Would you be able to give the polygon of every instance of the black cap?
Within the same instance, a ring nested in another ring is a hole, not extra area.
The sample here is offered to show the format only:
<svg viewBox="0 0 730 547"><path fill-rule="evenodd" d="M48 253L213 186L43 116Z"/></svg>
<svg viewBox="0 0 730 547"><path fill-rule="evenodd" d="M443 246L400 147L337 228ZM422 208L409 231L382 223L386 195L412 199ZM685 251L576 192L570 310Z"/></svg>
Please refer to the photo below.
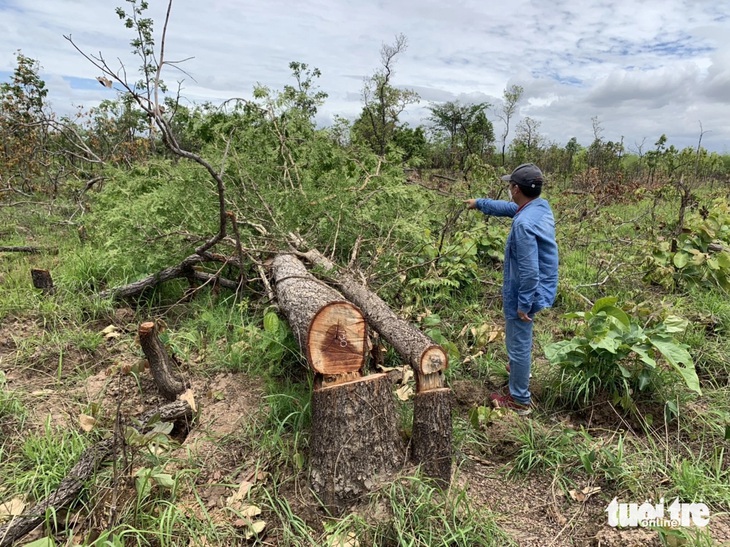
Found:
<svg viewBox="0 0 730 547"><path fill-rule="evenodd" d="M501 179L521 186L534 188L542 186L543 182L543 177L542 173L538 167L531 163L520 164L510 175L502 175Z"/></svg>

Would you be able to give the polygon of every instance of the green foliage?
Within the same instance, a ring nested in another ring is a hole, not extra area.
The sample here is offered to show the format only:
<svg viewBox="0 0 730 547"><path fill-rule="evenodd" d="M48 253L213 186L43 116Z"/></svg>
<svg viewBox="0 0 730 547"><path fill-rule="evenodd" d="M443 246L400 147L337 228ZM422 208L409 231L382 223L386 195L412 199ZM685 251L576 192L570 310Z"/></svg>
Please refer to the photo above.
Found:
<svg viewBox="0 0 730 547"><path fill-rule="evenodd" d="M15 392L11 391L7 388L7 382L5 373L0 370L0 432L6 432L12 426L21 427L27 412L27 411Z"/></svg>
<svg viewBox="0 0 730 547"><path fill-rule="evenodd" d="M77 461L86 446L86 441L72 428L60 428L52 427L49 418L44 425L43 432L27 435L17 451L0 462L0 475L10 487L13 494L29 495L31 499L38 500L50 495Z"/></svg>
<svg viewBox="0 0 730 547"><path fill-rule="evenodd" d="M690 284L695 284L718 287L726 291L730 291L730 239L730 206L725 198L716 198L707 208L688 218L683 232L671 243L667 241L659 241L646 261L646 280L659 284L669 289L674 289Z"/></svg>
<svg viewBox="0 0 730 547"><path fill-rule="evenodd" d="M447 148L448 157L436 167L457 168L463 170L467 167L467 158L471 155L482 156L494 142L494 132L492 123L488 120L485 112L492 106L488 103L467 104L463 105L456 101L449 101L442 104L432 104L429 108L431 115L429 119L435 126L439 140L443 140Z"/></svg>
<svg viewBox="0 0 730 547"><path fill-rule="evenodd" d="M48 91L38 73L40 69L38 62L24 55L19 50L16 54L17 64L10 81L0 83L0 134L3 144L0 148L0 178L7 184L11 185L18 181L18 186L27 191L33 189L34 183L44 175L43 170L49 155L45 147L47 138L47 127L45 123L45 101Z"/></svg>
<svg viewBox="0 0 730 547"><path fill-rule="evenodd" d="M685 344L680 343L674 336L685 332L687 320L671 315L652 326L641 326L624 311L616 306L617 298L607 297L597 301L590 311L571 313L565 317L582 320L575 337L548 345L544 353L551 363L560 366L560 374L552 387L555 396L566 399L572 404L589 404L600 391L608 392L614 402L627 409L633 408L637 392L655 390L662 370L657 360L662 357L669 366L668 372L675 378L681 378L689 389L701 394L699 382L692 359Z"/></svg>
<svg viewBox="0 0 730 547"><path fill-rule="evenodd" d="M357 538L361 545L391 545L419 547L439 547L506 546L514 544L511 538L498 526L492 513L486 510L474 511L470 504L466 493L462 490L453 489L446 493L417 477L406 477L393 482L381 492L377 492L371 496L370 514L382 514L384 506L387 517L377 519L367 518L357 513L352 513L336 522L325 524L325 543L319 544L334 547L345 544L350 538Z"/></svg>

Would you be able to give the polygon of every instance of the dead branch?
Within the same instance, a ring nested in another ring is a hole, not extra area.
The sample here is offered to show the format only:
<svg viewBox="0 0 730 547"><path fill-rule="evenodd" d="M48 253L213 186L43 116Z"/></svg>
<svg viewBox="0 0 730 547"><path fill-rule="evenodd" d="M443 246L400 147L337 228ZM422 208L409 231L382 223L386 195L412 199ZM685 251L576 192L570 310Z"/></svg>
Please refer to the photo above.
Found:
<svg viewBox="0 0 730 547"><path fill-rule="evenodd" d="M167 400L174 401L185 389L185 384L177 372L177 365L158 336L159 330L155 321L148 321L141 324L138 329L138 337L145 356L149 364L151 373L160 392Z"/></svg>
<svg viewBox="0 0 730 547"><path fill-rule="evenodd" d="M116 457L123 440L113 436L91 446L84 451L78 461L61 482L54 492L38 503L22 516L15 518L0 528L0 547L8 547L29 533L45 520L47 510L52 509L56 511L67 506L77 498L87 480L91 478L105 461ZM142 414L139 419L139 425L133 426L142 432L154 417L158 416L164 421L171 421L181 419L190 419L193 415L193 410L186 401L175 401L159 408Z"/></svg>
<svg viewBox="0 0 730 547"><path fill-rule="evenodd" d="M46 250L42 248L38 247L28 246L10 246L8 247L4 246L0 246L0 252L16 252L36 254Z"/></svg>

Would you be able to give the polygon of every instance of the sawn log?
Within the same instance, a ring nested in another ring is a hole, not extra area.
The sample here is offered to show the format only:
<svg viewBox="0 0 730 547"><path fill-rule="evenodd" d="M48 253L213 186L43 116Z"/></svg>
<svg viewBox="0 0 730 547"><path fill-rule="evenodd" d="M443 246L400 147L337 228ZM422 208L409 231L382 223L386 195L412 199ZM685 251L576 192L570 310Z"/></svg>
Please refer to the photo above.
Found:
<svg viewBox="0 0 730 547"><path fill-rule="evenodd" d="M332 262L316 250L310 250L300 254L313 264L322 268L330 275L334 277L334 282L345 297L359 307L370 325L413 367L416 378L417 392L427 391L444 387L443 372L448 366L448 358L446 352L437 344L416 327L398 317L384 301L357 281L347 272L339 271Z"/></svg>
<svg viewBox="0 0 730 547"><path fill-rule="evenodd" d="M275 257L272 263L272 270L279 306L286 316L299 345L315 374L316 385L336 383L360 377L367 349L367 331L365 319L359 309L347 300L338 292L320 281L310 274L300 260L289 254L283 254Z"/></svg>

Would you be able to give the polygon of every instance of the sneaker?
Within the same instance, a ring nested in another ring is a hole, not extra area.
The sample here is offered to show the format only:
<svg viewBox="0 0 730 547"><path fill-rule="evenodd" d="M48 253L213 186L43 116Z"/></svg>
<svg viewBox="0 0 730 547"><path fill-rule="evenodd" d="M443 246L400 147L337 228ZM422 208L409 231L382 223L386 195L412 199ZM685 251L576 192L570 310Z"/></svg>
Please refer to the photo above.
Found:
<svg viewBox="0 0 730 547"><path fill-rule="evenodd" d="M516 412L520 416L528 416L532 411L530 405L524 405L514 400L510 394L505 395L498 393L491 393L490 399L493 406L503 408L507 408Z"/></svg>

